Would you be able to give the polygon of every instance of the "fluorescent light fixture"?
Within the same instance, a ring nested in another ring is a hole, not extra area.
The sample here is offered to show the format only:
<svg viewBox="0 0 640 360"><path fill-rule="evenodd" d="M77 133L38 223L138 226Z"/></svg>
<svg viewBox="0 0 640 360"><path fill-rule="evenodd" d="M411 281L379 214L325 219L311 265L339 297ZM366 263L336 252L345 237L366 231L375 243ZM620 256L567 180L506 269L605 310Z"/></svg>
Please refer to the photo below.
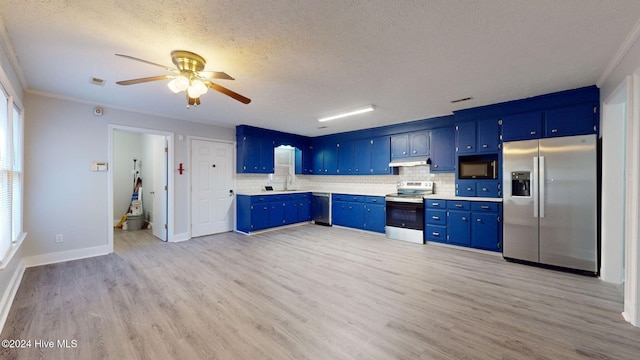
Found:
<svg viewBox="0 0 640 360"><path fill-rule="evenodd" d="M323 122L342 118L350 116L368 112L372 111L376 108L372 105L369 105L369 106L351 111L332 116L322 118L318 119L318 121Z"/></svg>

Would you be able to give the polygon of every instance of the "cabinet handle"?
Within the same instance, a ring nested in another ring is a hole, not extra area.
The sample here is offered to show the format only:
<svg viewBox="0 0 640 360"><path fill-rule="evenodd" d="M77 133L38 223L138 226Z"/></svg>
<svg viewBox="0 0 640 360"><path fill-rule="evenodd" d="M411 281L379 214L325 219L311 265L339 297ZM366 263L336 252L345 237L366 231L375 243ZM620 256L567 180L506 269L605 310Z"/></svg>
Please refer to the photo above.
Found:
<svg viewBox="0 0 640 360"><path fill-rule="evenodd" d="M437 168L439 166L436 164L434 164L434 168Z"/></svg>
<svg viewBox="0 0 640 360"><path fill-rule="evenodd" d="M435 207L439 207L440 204L438 203L434 203L436 202L432 203L432 206Z"/></svg>
<svg viewBox="0 0 640 360"><path fill-rule="evenodd" d="M402 154L405 155L406 155L406 151L403 151Z"/></svg>
<svg viewBox="0 0 640 360"><path fill-rule="evenodd" d="M416 154L418 152L415 150L413 150L413 153Z"/></svg>
<svg viewBox="0 0 640 360"><path fill-rule="evenodd" d="M473 189L471 187L467 187L466 191L467 190L468 191L472 191Z"/></svg>
<svg viewBox="0 0 640 360"><path fill-rule="evenodd" d="M482 189L483 192L487 192L489 190L486 188L487 187L483 188Z"/></svg>
<svg viewBox="0 0 640 360"><path fill-rule="evenodd" d="M558 131L558 129L552 129L551 132L553 133L557 133Z"/></svg>
<svg viewBox="0 0 640 360"><path fill-rule="evenodd" d="M484 148L488 148L488 145L487 144L483 144L482 147Z"/></svg>
<svg viewBox="0 0 640 360"><path fill-rule="evenodd" d="M460 208L462 208L462 204L455 204L455 207Z"/></svg>
<svg viewBox="0 0 640 360"><path fill-rule="evenodd" d="M468 149L472 149L472 146L471 145L467 145L466 148Z"/></svg>
<svg viewBox="0 0 640 360"><path fill-rule="evenodd" d="M477 218L476 221L478 222L482 222L481 218Z"/></svg>
<svg viewBox="0 0 640 360"><path fill-rule="evenodd" d="M531 130L530 135L535 135L536 133L536 131L532 131Z"/></svg>
<svg viewBox="0 0 640 360"><path fill-rule="evenodd" d="M467 218L465 217L460 218L464 221L467 221Z"/></svg>
<svg viewBox="0 0 640 360"><path fill-rule="evenodd" d="M489 209L489 206L485 205L482 205L481 208L484 209Z"/></svg>
<svg viewBox="0 0 640 360"><path fill-rule="evenodd" d="M432 216L432 219L434 220L438 220L441 218L438 216Z"/></svg>
<svg viewBox="0 0 640 360"><path fill-rule="evenodd" d="M440 233L438 232L432 232L432 235L435 236L440 236Z"/></svg>

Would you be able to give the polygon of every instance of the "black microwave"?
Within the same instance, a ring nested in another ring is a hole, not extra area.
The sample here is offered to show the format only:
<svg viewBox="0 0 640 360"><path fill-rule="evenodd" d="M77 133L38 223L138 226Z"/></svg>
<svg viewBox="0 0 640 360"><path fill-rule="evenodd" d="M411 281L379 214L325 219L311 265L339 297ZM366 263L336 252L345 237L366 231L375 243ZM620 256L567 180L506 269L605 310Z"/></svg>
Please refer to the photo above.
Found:
<svg viewBox="0 0 640 360"><path fill-rule="evenodd" d="M460 160L458 170L458 179L497 179L498 177L497 170L497 160L483 161L466 161Z"/></svg>

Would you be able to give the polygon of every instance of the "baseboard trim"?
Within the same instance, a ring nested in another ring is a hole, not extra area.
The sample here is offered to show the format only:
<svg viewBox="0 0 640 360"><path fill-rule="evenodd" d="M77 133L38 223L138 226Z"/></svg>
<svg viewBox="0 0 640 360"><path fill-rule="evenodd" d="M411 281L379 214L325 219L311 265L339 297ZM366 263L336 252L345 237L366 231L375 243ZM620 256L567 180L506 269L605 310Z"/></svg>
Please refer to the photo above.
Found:
<svg viewBox="0 0 640 360"><path fill-rule="evenodd" d="M111 249L109 245L103 245L94 247L58 252L25 257L23 260L25 261L25 268L69 261L105 255L111 253Z"/></svg>
<svg viewBox="0 0 640 360"><path fill-rule="evenodd" d="M18 265L13 275L7 288L0 301L0 333L3 330L14 300L20 285L26 268L24 259L22 259Z"/></svg>
<svg viewBox="0 0 640 360"><path fill-rule="evenodd" d="M182 233L178 234L174 234L173 237L173 239L169 242L180 242L190 240L191 237L190 237L189 233Z"/></svg>

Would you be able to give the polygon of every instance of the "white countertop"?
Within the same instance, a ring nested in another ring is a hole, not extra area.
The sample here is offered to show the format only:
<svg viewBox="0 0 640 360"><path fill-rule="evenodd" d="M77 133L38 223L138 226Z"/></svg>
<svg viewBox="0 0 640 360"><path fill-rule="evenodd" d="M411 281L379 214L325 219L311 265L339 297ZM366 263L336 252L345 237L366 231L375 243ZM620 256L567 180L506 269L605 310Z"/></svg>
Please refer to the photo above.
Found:
<svg viewBox="0 0 640 360"><path fill-rule="evenodd" d="M381 196L383 197L389 193L381 193L373 191L369 192L363 191L362 192L349 190L347 191L336 191L305 189L307 190L279 190L267 191L245 192L239 192L238 195L252 196L273 195L293 194L300 193L313 193L315 192L320 193L341 194L345 194L363 196Z"/></svg>
<svg viewBox="0 0 640 360"><path fill-rule="evenodd" d="M280 190L267 191L245 192L241 192L237 195L254 196L273 195L294 194L299 193L318 192L336 194L345 194L363 196L384 196L388 193L381 193L373 191L369 192L365 191L355 191L351 190L343 191L331 191L323 190L301 189L299 190L286 190L288 191ZM427 199L457 200L473 201L503 202L502 198L471 197L463 197L445 194L434 194L432 195L427 195L422 198Z"/></svg>
<svg viewBox="0 0 640 360"><path fill-rule="evenodd" d="M467 197L450 195L438 194L435 194L431 195L427 195L422 198L427 199L433 199L452 200L475 201L498 202L503 202L502 198L475 197Z"/></svg>

